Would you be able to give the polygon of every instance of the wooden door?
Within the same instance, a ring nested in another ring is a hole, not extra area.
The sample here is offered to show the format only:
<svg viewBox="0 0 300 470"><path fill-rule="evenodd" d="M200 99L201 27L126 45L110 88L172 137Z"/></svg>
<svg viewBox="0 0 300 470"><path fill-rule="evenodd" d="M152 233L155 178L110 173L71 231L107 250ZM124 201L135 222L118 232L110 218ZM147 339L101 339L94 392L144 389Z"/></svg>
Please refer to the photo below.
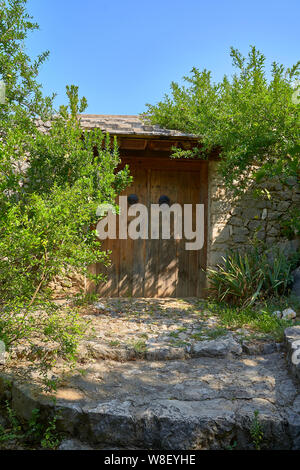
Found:
<svg viewBox="0 0 300 470"><path fill-rule="evenodd" d="M130 165L133 182L122 195L137 194L139 202L147 206L149 215L149 239L128 240L104 240L101 248L112 251L110 268L104 270L102 265L97 265L97 272L104 272L108 280L99 284L98 293L104 297L189 297L196 296L200 297L204 295L205 277L203 270L206 266L206 240L203 249L196 251L187 251L185 247L186 239L174 240L173 235L174 223L171 224L171 240L163 240L160 233L159 240L152 240L150 235L151 231L150 210L152 204L158 204L159 198L163 195L168 196L171 205L175 203L184 204L197 204L201 203L205 205L205 240L206 238L207 186L207 166L205 161L191 169L185 164L181 166L175 161L169 166L161 165L159 161L148 163L144 161L139 165L134 163ZM128 223L132 220L128 217Z"/></svg>

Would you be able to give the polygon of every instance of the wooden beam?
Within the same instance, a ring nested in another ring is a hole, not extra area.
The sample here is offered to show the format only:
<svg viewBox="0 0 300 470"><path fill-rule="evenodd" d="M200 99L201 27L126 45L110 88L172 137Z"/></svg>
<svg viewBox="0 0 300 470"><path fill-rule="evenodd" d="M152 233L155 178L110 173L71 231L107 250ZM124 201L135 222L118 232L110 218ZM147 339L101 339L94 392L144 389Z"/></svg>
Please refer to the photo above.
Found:
<svg viewBox="0 0 300 470"><path fill-rule="evenodd" d="M195 171L200 169L207 165L207 161L199 159L175 159L168 156L160 157L161 158L155 157L146 156L138 157L126 157L121 155L121 163L117 170L122 169L125 165L129 165L130 168L139 168L159 169L168 170Z"/></svg>
<svg viewBox="0 0 300 470"><path fill-rule="evenodd" d="M172 148L172 147L177 146L178 142L177 141L157 140L149 140L147 148L151 151L164 151L171 152Z"/></svg>
<svg viewBox="0 0 300 470"><path fill-rule="evenodd" d="M135 150L145 150L145 149L147 145L147 140L145 139L138 139L126 138L122 138L119 143L120 149Z"/></svg>

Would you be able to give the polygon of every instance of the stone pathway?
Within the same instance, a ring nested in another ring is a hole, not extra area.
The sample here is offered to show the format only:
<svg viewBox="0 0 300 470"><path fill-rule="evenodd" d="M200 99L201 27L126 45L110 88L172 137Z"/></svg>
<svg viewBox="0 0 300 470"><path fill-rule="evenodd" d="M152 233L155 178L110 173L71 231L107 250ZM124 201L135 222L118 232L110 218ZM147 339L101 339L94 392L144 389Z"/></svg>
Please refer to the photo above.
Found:
<svg viewBox="0 0 300 470"><path fill-rule="evenodd" d="M251 345L248 340L254 334L250 330L242 329L232 331L223 327L220 323L219 317L204 309L201 301L197 299L102 299L84 313L84 318L90 321L90 327L86 340L81 343L80 350L80 357L83 361L93 358L97 360L106 359L125 361L145 359L150 360L169 360L184 359L201 356L224 356L231 352L237 355L241 354L243 349L249 353L255 354L276 351L280 346L265 340L262 335L256 334L256 340L251 339Z"/></svg>
<svg viewBox="0 0 300 470"><path fill-rule="evenodd" d="M39 407L45 417L59 411L59 429L67 436L60 448L117 449L255 449L255 429L261 430L263 436L259 446L264 449L300 449L300 408L299 365L294 364L292 358L296 344L300 343L300 325L286 329L285 344L248 341L250 332L246 330L229 331L221 327L218 318L203 310L197 300L109 299L101 302L83 314L91 323L88 335L80 346L80 363L76 371L64 377L57 391L55 404L41 390L39 380L30 368L26 368L26 380L17 380L13 373L0 374L0 396L11 399L13 408L23 420L30 419L32 409ZM53 373L59 375L59 368Z"/></svg>

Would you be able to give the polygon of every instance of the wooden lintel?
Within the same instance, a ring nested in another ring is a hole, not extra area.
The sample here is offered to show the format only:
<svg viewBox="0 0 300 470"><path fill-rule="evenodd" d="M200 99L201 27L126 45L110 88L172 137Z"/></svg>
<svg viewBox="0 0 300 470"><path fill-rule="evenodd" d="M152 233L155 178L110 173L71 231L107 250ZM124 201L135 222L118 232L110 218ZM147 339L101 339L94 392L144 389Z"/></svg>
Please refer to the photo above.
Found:
<svg viewBox="0 0 300 470"><path fill-rule="evenodd" d="M133 157L121 155L121 163L117 169L118 171L126 165L129 165L130 168L136 168L164 170L196 171L198 171L207 165L207 161L199 159L177 159L171 158L167 156L153 157L149 156L139 157Z"/></svg>
<svg viewBox="0 0 300 470"><path fill-rule="evenodd" d="M147 145L147 141L146 139L142 139L126 138L123 137L119 142L120 149L137 150L145 150L145 149Z"/></svg>
<svg viewBox="0 0 300 470"><path fill-rule="evenodd" d="M175 146L176 146L177 142L166 140L150 140L149 139L147 148L152 151L171 151L172 147Z"/></svg>

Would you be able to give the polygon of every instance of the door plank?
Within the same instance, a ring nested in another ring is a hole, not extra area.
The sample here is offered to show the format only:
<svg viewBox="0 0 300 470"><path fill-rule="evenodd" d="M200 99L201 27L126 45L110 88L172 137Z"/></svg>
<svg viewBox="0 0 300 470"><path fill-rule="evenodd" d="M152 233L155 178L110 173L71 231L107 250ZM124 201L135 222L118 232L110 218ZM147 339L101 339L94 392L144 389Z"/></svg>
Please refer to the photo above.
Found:
<svg viewBox="0 0 300 470"><path fill-rule="evenodd" d="M205 245L201 251L186 251L185 246L186 240L173 240L174 230L173 217L171 217L171 240L163 240L160 233L160 240L117 240L105 240L102 244L103 248L112 250L111 260L113 265L105 270L101 265L96 268L107 273L107 281L99 285L98 291L101 296L167 297L180 297L203 296L205 289L205 273L199 268L206 269L206 247L207 215L205 211ZM140 162L135 166L131 164L130 169L134 179L133 184L122 193L122 195L137 194L140 203L147 205L150 218L150 203L158 203L160 195L168 195L172 204L176 202L182 205L203 203L207 211L207 164L202 163L188 172L188 166L178 168L174 160L169 168L152 165L150 167ZM195 208L194 208L193 219L195 224ZM149 222L149 234L151 234L151 228Z"/></svg>
<svg viewBox="0 0 300 470"><path fill-rule="evenodd" d="M171 214L170 232L171 236L170 240L164 240L161 238L159 249L157 297L174 297L176 292L176 285L178 281L178 266L176 254L176 240L174 240L174 216ZM177 183L178 177L177 172L156 171L160 178L160 196L165 195L169 197L171 205L178 202L178 187Z"/></svg>
<svg viewBox="0 0 300 470"><path fill-rule="evenodd" d="M141 239L134 240L133 245L133 256L132 269L133 273L132 282L132 297L144 297L145 277L145 262L146 248L147 240ZM148 187L147 180L148 178L147 169L140 168L136 170L135 177L135 193L139 199L139 203L143 204L148 206Z"/></svg>
<svg viewBox="0 0 300 470"><path fill-rule="evenodd" d="M151 216L150 212L151 204L156 203L158 199L160 191L160 184L156 174L152 170L148 169L148 175L147 179L148 183L148 190L147 192L149 204L148 208L149 214L149 239L146 246L145 271L145 285L144 289L145 297L157 297L157 289L158 267L160 240L151 239Z"/></svg>

